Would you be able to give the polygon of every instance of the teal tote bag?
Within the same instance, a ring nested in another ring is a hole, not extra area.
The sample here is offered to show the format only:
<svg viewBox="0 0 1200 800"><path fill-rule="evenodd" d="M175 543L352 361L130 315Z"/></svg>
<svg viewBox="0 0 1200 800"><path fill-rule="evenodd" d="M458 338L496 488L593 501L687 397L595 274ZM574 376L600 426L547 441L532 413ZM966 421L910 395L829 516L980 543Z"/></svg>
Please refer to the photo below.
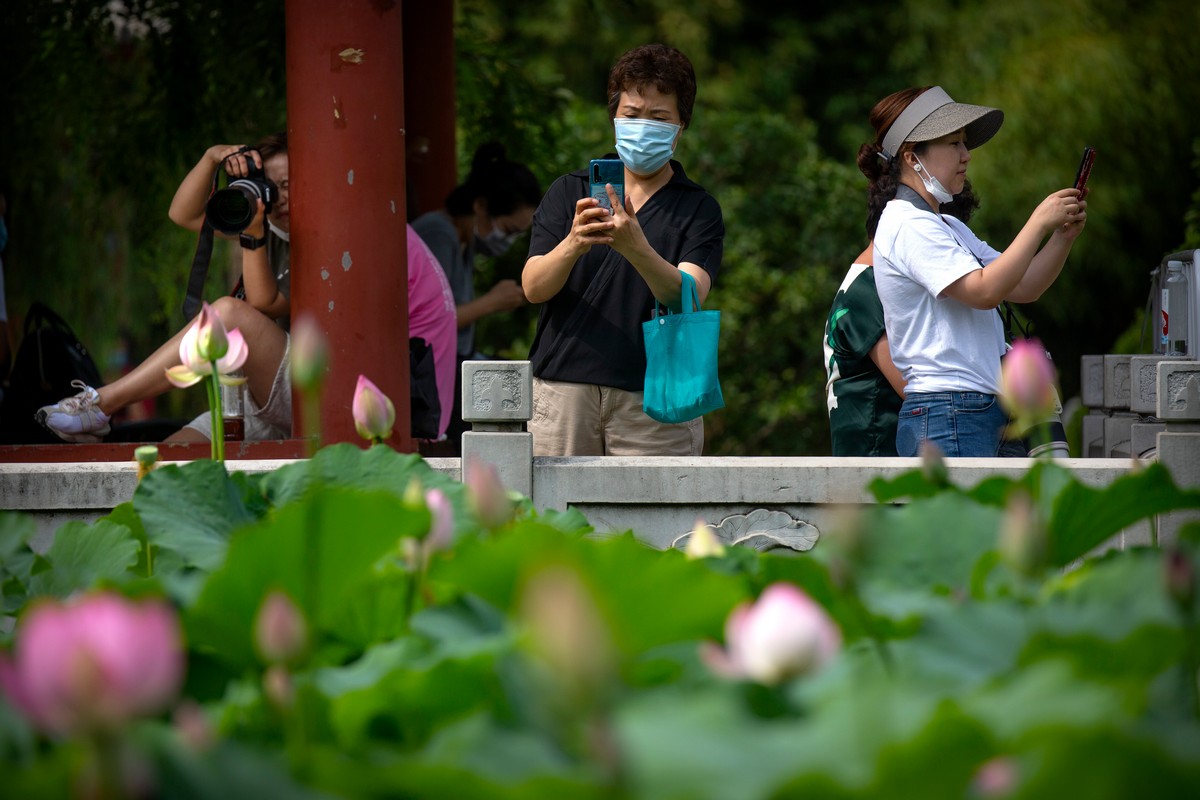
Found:
<svg viewBox="0 0 1200 800"><path fill-rule="evenodd" d="M647 361L644 389L644 412L657 421L667 423L682 423L725 406L718 376L718 354L720 310L701 310L694 278L680 269L681 278L682 311L662 314L656 302L651 319L642 323Z"/></svg>

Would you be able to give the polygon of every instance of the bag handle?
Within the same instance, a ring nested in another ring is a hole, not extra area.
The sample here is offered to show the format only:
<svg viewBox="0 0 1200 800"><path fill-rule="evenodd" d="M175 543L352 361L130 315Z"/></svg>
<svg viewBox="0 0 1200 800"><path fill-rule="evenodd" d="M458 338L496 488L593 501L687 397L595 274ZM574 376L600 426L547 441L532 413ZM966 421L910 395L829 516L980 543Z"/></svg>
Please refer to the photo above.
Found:
<svg viewBox="0 0 1200 800"><path fill-rule="evenodd" d="M677 313L689 313L702 310L698 295L695 279L686 271L679 269L681 280L681 310L676 312L667 307L666 315ZM663 315L659 310L661 303L655 299L651 320ZM691 303L685 301L690 297Z"/></svg>

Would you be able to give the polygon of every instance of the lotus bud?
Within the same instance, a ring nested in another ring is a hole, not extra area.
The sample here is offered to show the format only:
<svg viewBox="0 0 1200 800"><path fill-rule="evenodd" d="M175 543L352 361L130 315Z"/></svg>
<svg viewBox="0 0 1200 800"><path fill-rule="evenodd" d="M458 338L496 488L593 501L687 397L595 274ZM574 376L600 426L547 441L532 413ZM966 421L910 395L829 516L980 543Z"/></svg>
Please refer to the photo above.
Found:
<svg viewBox="0 0 1200 800"><path fill-rule="evenodd" d="M1012 757L1006 756L993 758L981 765L974 775L971 781L971 788L973 796L984 798L999 798L1011 796L1017 785L1018 777L1018 765Z"/></svg>
<svg viewBox="0 0 1200 800"><path fill-rule="evenodd" d="M409 509L426 509L425 491L419 478L414 477L409 480L402 498L402 502L405 507Z"/></svg>
<svg viewBox="0 0 1200 800"><path fill-rule="evenodd" d="M391 436L395 423L396 413L392 401L376 387L374 383L360 374L355 391L352 406L352 411L356 429L360 436L372 442L380 442Z"/></svg>
<svg viewBox="0 0 1200 800"><path fill-rule="evenodd" d="M722 557L725 553L725 548L711 527L702 520L698 520L688 540L685 553L688 559L698 559L710 557Z"/></svg>
<svg viewBox="0 0 1200 800"><path fill-rule="evenodd" d="M296 662L305 653L308 643L308 627L302 613L288 595L281 591L271 591L264 600L255 621L255 640L259 653L268 664Z"/></svg>
<svg viewBox="0 0 1200 800"><path fill-rule="evenodd" d="M217 361L226 355L229 348L229 343L227 331L219 315L206 301L203 305L197 325L196 353L205 361Z"/></svg>
<svg viewBox="0 0 1200 800"><path fill-rule="evenodd" d="M172 719L173 727L180 740L193 750L199 752L209 751L215 744L217 739L215 730L204 709L193 700L186 699L176 707Z"/></svg>
<svg viewBox="0 0 1200 800"><path fill-rule="evenodd" d="M1025 492L1018 492L1011 497L1000 525L998 549L1003 560L1016 571L1027 576L1037 575L1044 566L1046 558L1046 536L1043 525L1030 497Z"/></svg>
<svg viewBox="0 0 1200 800"><path fill-rule="evenodd" d="M286 711L292 707L295 697L295 688L291 674L282 665L276 664L271 666L264 672L262 680L264 695L273 706L282 711Z"/></svg>
<svg viewBox="0 0 1200 800"><path fill-rule="evenodd" d="M453 508L445 493L439 489L432 489L425 493L425 500L432 517L431 529L425 540L425 547L428 553L443 550L449 547L453 539L454 527Z"/></svg>
<svg viewBox="0 0 1200 800"><path fill-rule="evenodd" d="M471 504L482 525L489 528L496 528L511 521L514 509L514 504L501 483L498 471L494 465L476 457L470 457L465 468L465 480Z"/></svg>
<svg viewBox="0 0 1200 800"><path fill-rule="evenodd" d="M610 632L591 594L576 572L563 567L552 567L535 573L523 591L520 604L521 614L530 629L532 647L550 668L550 672L568 691L577 702L588 703L615 675L615 655Z"/></svg>
<svg viewBox="0 0 1200 800"><path fill-rule="evenodd" d="M923 440L919 448L919 456L921 460L921 469L926 479L938 485L944 486L949 484L948 472L941 448L935 442L928 440Z"/></svg>
<svg viewBox="0 0 1200 800"><path fill-rule="evenodd" d="M290 346L290 371L292 383L302 391L313 391L323 383L329 364L329 341L311 313L304 313L292 324Z"/></svg>
<svg viewBox="0 0 1200 800"><path fill-rule="evenodd" d="M1022 339L1016 341L1002 360L1000 401L1005 408L1018 422L1018 428L1023 429L1056 413L1058 409L1055 369L1038 339Z"/></svg>
<svg viewBox="0 0 1200 800"><path fill-rule="evenodd" d="M159 453L157 446L153 445L144 445L136 448L134 453L137 464L137 478L140 481L152 471L158 461Z"/></svg>

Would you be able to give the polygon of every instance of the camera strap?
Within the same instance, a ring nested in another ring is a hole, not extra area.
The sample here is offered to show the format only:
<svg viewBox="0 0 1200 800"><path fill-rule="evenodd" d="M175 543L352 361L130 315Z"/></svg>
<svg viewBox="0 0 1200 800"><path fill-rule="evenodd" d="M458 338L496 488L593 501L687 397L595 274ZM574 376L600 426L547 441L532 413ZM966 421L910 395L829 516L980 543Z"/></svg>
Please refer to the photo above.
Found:
<svg viewBox="0 0 1200 800"><path fill-rule="evenodd" d="M213 229L205 213L188 280L186 293L182 308L185 323L191 321L199 311L202 303L203 291L211 258L213 246ZM210 189L210 197L216 191L219 171L214 172Z"/></svg>

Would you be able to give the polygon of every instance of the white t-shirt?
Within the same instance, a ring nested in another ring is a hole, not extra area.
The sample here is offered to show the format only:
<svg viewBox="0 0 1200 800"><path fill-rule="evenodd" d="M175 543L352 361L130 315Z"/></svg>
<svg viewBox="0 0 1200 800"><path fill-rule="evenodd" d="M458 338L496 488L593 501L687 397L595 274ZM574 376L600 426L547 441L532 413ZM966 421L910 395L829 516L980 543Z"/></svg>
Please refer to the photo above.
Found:
<svg viewBox="0 0 1200 800"><path fill-rule="evenodd" d="M994 261L1001 254L974 235L961 220L922 209L905 200L890 200L882 214L874 241L876 283L884 311L886 330L893 360L907 382L906 395L968 390L998 395L1000 388L1000 359L1005 347L1002 320L995 309L977 310L941 293L961 277Z"/></svg>

